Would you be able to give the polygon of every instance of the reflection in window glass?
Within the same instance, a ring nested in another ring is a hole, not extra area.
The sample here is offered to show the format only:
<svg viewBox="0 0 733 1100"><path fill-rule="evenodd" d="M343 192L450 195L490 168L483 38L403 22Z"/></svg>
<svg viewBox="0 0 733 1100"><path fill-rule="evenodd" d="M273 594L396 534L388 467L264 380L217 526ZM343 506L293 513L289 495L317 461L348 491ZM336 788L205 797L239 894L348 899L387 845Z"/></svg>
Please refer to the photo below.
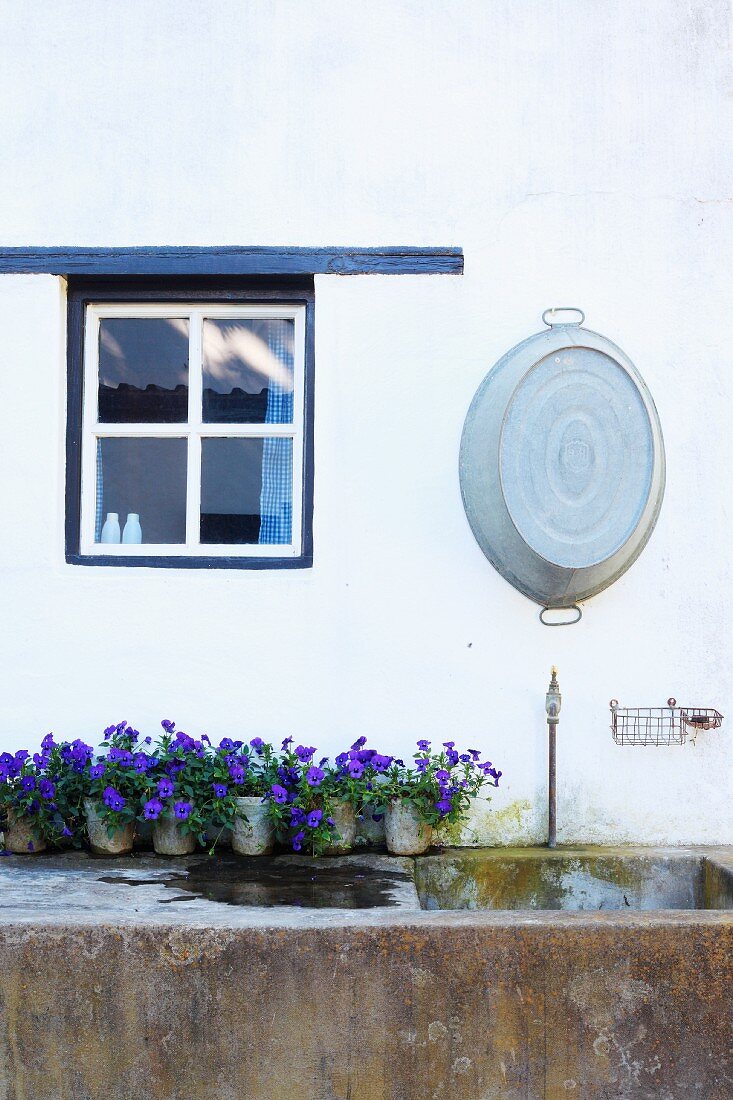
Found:
<svg viewBox="0 0 733 1100"><path fill-rule="evenodd" d="M129 515L138 515L142 543L165 544L184 543L186 538L187 443L185 439L133 438L101 438L97 445L97 481L95 541L100 543L104 523L110 513L117 513L121 532Z"/></svg>
<svg viewBox="0 0 733 1100"><path fill-rule="evenodd" d="M202 419L209 423L293 423L293 355L294 321L284 319L256 319L216 320L206 319L203 330L203 380Z"/></svg>
<svg viewBox="0 0 733 1100"><path fill-rule="evenodd" d="M182 319L135 318L109 318L100 320L99 355L99 421L105 423L157 423L186 422L188 412L188 320Z"/></svg>
<svg viewBox="0 0 733 1100"><path fill-rule="evenodd" d="M289 544L292 540L292 438L203 438L202 443L200 542L208 544L244 544L249 543L272 544Z"/></svg>

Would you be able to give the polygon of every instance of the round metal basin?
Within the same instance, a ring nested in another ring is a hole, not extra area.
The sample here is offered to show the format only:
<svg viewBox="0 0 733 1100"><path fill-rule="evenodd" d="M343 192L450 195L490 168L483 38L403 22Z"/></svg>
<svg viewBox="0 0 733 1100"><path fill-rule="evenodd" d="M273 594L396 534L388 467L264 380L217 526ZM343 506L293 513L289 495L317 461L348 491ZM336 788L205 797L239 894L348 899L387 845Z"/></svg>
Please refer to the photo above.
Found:
<svg viewBox="0 0 733 1100"><path fill-rule="evenodd" d="M664 445L658 415L649 391L628 357L609 340L574 323L553 324L510 350L485 377L472 401L465 421L460 452L460 482L467 518L482 551L502 575L528 597L549 608L567 608L607 587L633 563L651 534L661 506L665 481Z"/></svg>

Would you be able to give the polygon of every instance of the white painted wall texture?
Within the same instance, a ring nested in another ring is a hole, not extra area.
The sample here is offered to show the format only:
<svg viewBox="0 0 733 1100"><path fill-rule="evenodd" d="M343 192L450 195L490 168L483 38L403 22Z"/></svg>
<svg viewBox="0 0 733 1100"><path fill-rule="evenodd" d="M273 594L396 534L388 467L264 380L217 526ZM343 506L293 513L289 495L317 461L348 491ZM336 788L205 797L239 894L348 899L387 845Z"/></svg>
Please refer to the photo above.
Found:
<svg viewBox="0 0 733 1100"><path fill-rule="evenodd" d="M565 841L733 842L733 573L731 567L733 247L730 9L727 0L570 0L217 2L45 0L29 5L2 3L0 243L6 245L284 244L291 245L460 244L466 253L464 277L317 277L315 563L312 571L155 571L72 567L63 558L65 385L64 284L48 276L0 278L2 596L0 745L13 749L46 733L93 738L107 722L125 717L151 733L165 716L193 733L293 735L333 751L362 733L375 745L408 753L416 736L483 746L506 774L481 835L504 842L541 839L544 825L546 750L543 699L551 663L559 664L564 701L559 737L559 837ZM458 445L465 411L481 378L505 350L537 329L545 306L582 305L590 326L615 340L633 358L655 397L667 441L668 487L660 522L640 560L617 584L587 604L580 626L552 631L539 626L536 608L498 576L479 551L463 514L457 478ZM728 723L682 749L618 748L611 741L607 701L661 705L669 694L728 713Z"/></svg>

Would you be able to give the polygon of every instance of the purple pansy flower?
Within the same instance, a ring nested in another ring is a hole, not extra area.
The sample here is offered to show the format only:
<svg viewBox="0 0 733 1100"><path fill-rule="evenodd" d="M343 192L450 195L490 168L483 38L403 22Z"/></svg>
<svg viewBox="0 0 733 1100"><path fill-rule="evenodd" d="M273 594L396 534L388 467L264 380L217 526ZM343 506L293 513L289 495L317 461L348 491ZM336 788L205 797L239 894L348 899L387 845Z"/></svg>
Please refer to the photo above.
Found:
<svg viewBox="0 0 733 1100"><path fill-rule="evenodd" d="M229 773L230 777L235 784L241 784L244 782L245 774L245 769L242 763L234 763L229 766Z"/></svg>
<svg viewBox="0 0 733 1100"><path fill-rule="evenodd" d="M126 804L125 798L112 786L107 786L103 793L103 801L108 808L114 811L121 811Z"/></svg>

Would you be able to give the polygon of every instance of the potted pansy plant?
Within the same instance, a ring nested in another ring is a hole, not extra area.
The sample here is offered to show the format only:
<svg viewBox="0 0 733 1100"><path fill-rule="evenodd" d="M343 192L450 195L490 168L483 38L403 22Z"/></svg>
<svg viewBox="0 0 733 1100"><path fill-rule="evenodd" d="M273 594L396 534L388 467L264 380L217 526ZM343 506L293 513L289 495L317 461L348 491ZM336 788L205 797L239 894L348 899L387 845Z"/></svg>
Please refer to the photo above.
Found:
<svg viewBox="0 0 733 1100"><path fill-rule="evenodd" d="M314 761L315 748L301 745L292 750L293 738L286 738L282 744L282 754L277 769L277 780L272 783L267 797L268 811L279 840L288 844L294 852L305 851L314 856L322 854L335 841L335 821L333 815L333 786L326 781L328 758L322 758L317 766Z"/></svg>
<svg viewBox="0 0 733 1100"><path fill-rule="evenodd" d="M354 844L357 827L357 818L361 819L367 814L379 821L380 815L378 810L371 811L379 799L378 788L394 759L365 747L367 738L361 735L351 746L349 750L336 756L334 766L327 768L326 786L331 800L331 815L334 820L334 840L325 850L325 854L340 855L349 852Z"/></svg>
<svg viewBox="0 0 733 1100"><path fill-rule="evenodd" d="M225 833L236 828L240 807L239 791L247 768L247 752L242 750L242 743L224 737L218 748L212 748L209 737L194 738L175 728L175 722L167 719L161 723L164 731L157 744L145 794L142 801L141 820L152 822L153 845L157 853L170 856L190 854L199 842L211 855Z"/></svg>
<svg viewBox="0 0 733 1100"><path fill-rule="evenodd" d="M141 794L145 790L150 762L149 754L138 745L139 733L125 722L105 728L102 751L88 764L88 794L84 801L89 842L92 852L101 855L127 855L133 848L135 824ZM143 744L150 744L150 738L146 738Z"/></svg>
<svg viewBox="0 0 733 1100"><path fill-rule="evenodd" d="M236 792L235 802L236 810L232 828L232 849L239 854L250 856L268 855L274 850L275 832L265 796L269 793L272 785L277 779L278 761L273 746L259 737L252 738L248 745L225 737L220 743L217 752L224 770L226 780Z"/></svg>
<svg viewBox="0 0 733 1100"><path fill-rule="evenodd" d="M385 816L385 836L388 852L400 855L414 855L424 853L431 845L434 827L441 822L456 823L464 819L474 798L485 785L498 786L501 773L488 761L481 762L481 753L474 748L459 754L453 741L445 742L436 752L428 740L420 739L411 766L395 760L386 773L386 781L377 787L375 797L383 808Z"/></svg>
<svg viewBox="0 0 733 1100"><path fill-rule="evenodd" d="M84 789L84 769L93 749L80 740L58 744L51 733L43 738L40 751L31 755L26 749L0 755L0 808L5 820L5 842L8 850L19 853L36 853L45 849L48 843L57 846L73 841L80 845L79 832L80 805Z"/></svg>
<svg viewBox="0 0 733 1100"><path fill-rule="evenodd" d="M206 828L206 812L208 808L201 796L206 780L206 747L203 739L195 739L183 731L176 730L174 721L165 718L161 724L164 731L156 744L140 801L142 805L140 816L142 820L152 822L152 835L154 850L159 855L176 856L189 854L195 850L197 839L203 840Z"/></svg>

